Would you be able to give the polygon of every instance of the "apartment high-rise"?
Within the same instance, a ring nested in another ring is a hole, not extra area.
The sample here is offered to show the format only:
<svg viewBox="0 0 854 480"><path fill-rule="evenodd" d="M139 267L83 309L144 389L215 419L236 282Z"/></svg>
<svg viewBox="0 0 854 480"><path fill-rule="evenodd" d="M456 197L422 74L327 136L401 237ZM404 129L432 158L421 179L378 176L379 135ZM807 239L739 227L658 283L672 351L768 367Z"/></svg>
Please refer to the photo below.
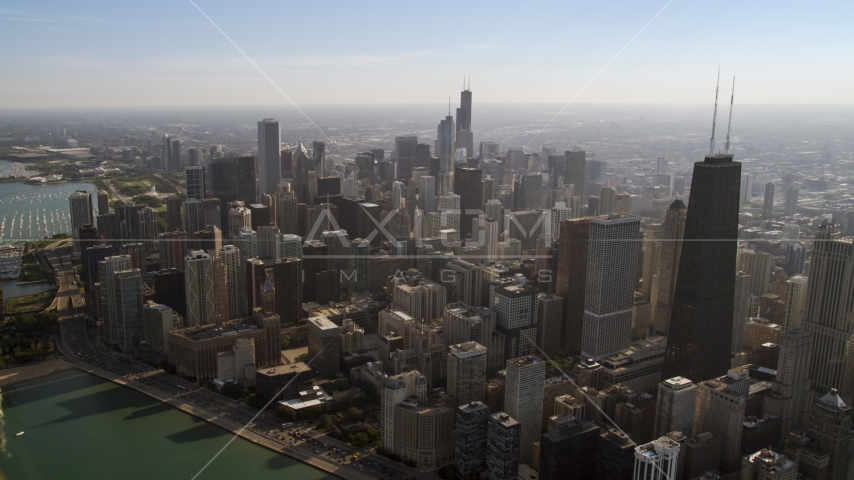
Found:
<svg viewBox="0 0 854 480"><path fill-rule="evenodd" d="M851 311L854 307L854 244L851 239L842 239L838 226L825 222L818 229L810 264L806 301L802 326L812 333L814 344L810 374L813 389L822 392L835 388L846 403L851 403L854 398L854 326Z"/></svg>
<svg viewBox="0 0 854 480"><path fill-rule="evenodd" d="M741 171L741 163L732 161L732 155L712 155L695 164L682 248L669 330L667 351L663 374L665 379L680 376L700 381L725 374L730 365L734 284L736 271L739 205L738 201Z"/></svg>
<svg viewBox="0 0 854 480"><path fill-rule="evenodd" d="M631 342L631 332L638 257L638 247L640 218L623 215L613 215L590 218L590 241L586 285L583 329L582 330L582 357L597 359L627 349Z"/></svg>
<svg viewBox="0 0 854 480"><path fill-rule="evenodd" d="M487 347L472 341L449 346L447 369L448 373L447 384L447 393L453 397L459 405L463 405L474 402L480 402L484 400L487 359Z"/></svg>
<svg viewBox="0 0 854 480"><path fill-rule="evenodd" d="M682 249L682 241L687 213L687 208L681 200L676 199L669 207L665 215L661 237L659 253L660 260L657 265L652 266L657 272L654 304L655 308L654 315L654 329L656 334L668 337L669 327Z"/></svg>
<svg viewBox="0 0 854 480"><path fill-rule="evenodd" d="M402 402L414 396L421 405L426 401L427 389L427 378L415 369L403 374L381 378L379 388L381 415L381 446L390 453L394 453L396 448L395 407Z"/></svg>
<svg viewBox="0 0 854 480"><path fill-rule="evenodd" d="M104 338L110 344L117 344L117 340L118 328L117 323L120 310L115 293L115 272L131 270L132 265L130 255L119 255L108 257L98 263L100 286L99 318L103 320Z"/></svg>
<svg viewBox="0 0 854 480"><path fill-rule="evenodd" d="M680 444L667 436L662 436L649 443L635 447L634 480L674 480L678 478L677 474L679 470Z"/></svg>
<svg viewBox="0 0 854 480"><path fill-rule="evenodd" d="M810 373L813 345L813 338L810 332L802 328L798 328L785 333L781 342L775 379L772 383L771 392L765 396L764 407L764 412L778 415L782 419L781 437L777 445L782 444L784 439L789 432L802 430L804 416L808 407L807 402L810 397Z"/></svg>
<svg viewBox="0 0 854 480"><path fill-rule="evenodd" d="M241 306L242 301L241 298L243 278L240 274L240 253L238 248L233 245L226 245L217 253L222 263L225 277L227 313L227 320L240 318Z"/></svg>
<svg viewBox="0 0 854 480"><path fill-rule="evenodd" d="M187 303L187 315L186 326L191 327L202 326L215 323L215 311L216 307L214 287L213 259L204 251L190 251L185 258L184 266L185 278L185 287Z"/></svg>
<svg viewBox="0 0 854 480"><path fill-rule="evenodd" d="M94 219L92 199L91 194L85 190L77 190L69 196L69 202L71 223L72 243L73 251L75 256L79 256L81 252L81 244L79 234L80 229L85 225L94 225Z"/></svg>
<svg viewBox="0 0 854 480"><path fill-rule="evenodd" d="M803 317L807 291L808 279L805 275L798 274L793 276L786 281L786 295L783 327L786 332L799 328Z"/></svg>
<svg viewBox="0 0 854 480"><path fill-rule="evenodd" d="M773 204L774 198L775 185L772 181L768 181L765 186L764 200L763 204L762 217L763 220L770 220L772 217Z"/></svg>
<svg viewBox="0 0 854 480"><path fill-rule="evenodd" d="M565 353L573 355L581 352L583 326L585 314L586 281L588 267L591 223L589 218L573 218L575 219L561 221L560 226L555 293L565 299L561 337L561 346Z"/></svg>
<svg viewBox="0 0 854 480"><path fill-rule="evenodd" d="M491 415L487 421L487 443L485 465L485 475L488 480L517 480L520 461L521 437L521 424L505 412L498 412Z"/></svg>
<svg viewBox="0 0 854 480"><path fill-rule="evenodd" d="M743 457L741 469L741 474L740 478L743 480L764 480L768 479L781 480L796 480L801 477L798 472L798 464L797 459L789 459L785 455L777 453L768 448Z"/></svg>
<svg viewBox="0 0 854 480"><path fill-rule="evenodd" d="M129 269L131 270L116 271L113 275L111 289L106 293L114 298L112 313L114 317L112 324L115 328L113 335L114 344L122 351L132 353L144 338L143 307L142 289L143 285L140 269Z"/></svg>
<svg viewBox="0 0 854 480"><path fill-rule="evenodd" d="M456 407L455 424L455 438L454 461L455 471L459 479L483 472L486 454L487 432L487 423L490 416L490 408L485 404L478 401L473 401Z"/></svg>
<svg viewBox="0 0 854 480"><path fill-rule="evenodd" d="M658 387L658 393L654 437L661 437L672 431L679 431L689 437L692 433L697 393L697 387L691 380L681 377L674 377L661 382Z"/></svg>
<svg viewBox="0 0 854 480"><path fill-rule="evenodd" d="M607 186L602 188L600 192L599 215L606 215L610 214L615 213L615 198L617 194L614 187Z"/></svg>
<svg viewBox="0 0 854 480"><path fill-rule="evenodd" d="M770 282L772 269L774 265L774 260L772 255L764 252L758 252L751 250L741 250L738 255L737 270L742 271L750 275L751 280L750 289L750 294L759 297L770 292Z"/></svg>
<svg viewBox="0 0 854 480"><path fill-rule="evenodd" d="M528 355L522 357L510 359L507 363L505 382L505 411L521 424L519 456L519 463L530 463L533 458L533 443L539 440L542 428L542 408L545 380L545 362L536 355Z"/></svg>
<svg viewBox="0 0 854 480"><path fill-rule="evenodd" d="M174 311L168 306L156 303L152 301L148 301L143 307L143 327L144 339L149 346L158 352L166 354L167 333L175 327L177 317Z"/></svg>
<svg viewBox="0 0 854 480"><path fill-rule="evenodd" d="M258 176L258 195L268 194L271 195L276 194L277 186L282 177L280 153L281 149L280 131L279 122L271 118L266 118L258 122L258 145L257 166L256 168Z"/></svg>

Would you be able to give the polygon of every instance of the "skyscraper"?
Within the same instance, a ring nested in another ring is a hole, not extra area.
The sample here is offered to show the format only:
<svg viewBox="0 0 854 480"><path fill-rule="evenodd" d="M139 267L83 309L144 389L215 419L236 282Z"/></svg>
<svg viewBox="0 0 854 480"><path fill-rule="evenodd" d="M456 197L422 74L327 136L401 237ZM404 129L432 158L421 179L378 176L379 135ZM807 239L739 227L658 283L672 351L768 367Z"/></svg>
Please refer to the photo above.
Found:
<svg viewBox="0 0 854 480"><path fill-rule="evenodd" d="M669 332L669 326L682 248L682 242L687 212L687 208L681 200L677 199L669 207L665 217L660 248L660 261L657 267L658 274L655 295L654 329L657 334L667 337Z"/></svg>
<svg viewBox="0 0 854 480"><path fill-rule="evenodd" d="M227 296L227 320L240 318L242 283L243 277L240 276L240 253L237 247L233 245L226 245L218 253L224 267ZM286 320L280 315L283 324Z"/></svg>
<svg viewBox="0 0 854 480"><path fill-rule="evenodd" d="M193 327L207 325L215 323L214 319L215 309L213 259L206 253L198 250L189 252L185 259L184 269L185 273L185 285L187 304L187 326Z"/></svg>
<svg viewBox="0 0 854 480"><path fill-rule="evenodd" d="M84 190L77 190L69 196L69 202L71 223L72 243L74 255L79 256L81 252L81 244L79 234L80 230L83 225L94 225L93 207L91 194Z"/></svg>
<svg viewBox="0 0 854 480"><path fill-rule="evenodd" d="M799 328L801 325L801 320L803 316L806 299L808 280L806 276L798 274L793 276L786 281L786 295L783 327L786 332Z"/></svg>
<svg viewBox="0 0 854 480"><path fill-rule="evenodd" d="M165 171L170 172L175 171L173 168L170 157L171 157L171 144L170 137L165 133L162 140L161 155L161 168Z"/></svg>
<svg viewBox="0 0 854 480"><path fill-rule="evenodd" d="M437 129L436 153L439 158L439 172L452 172L453 170L455 147L455 139L454 120L452 116L448 115L439 124Z"/></svg>
<svg viewBox="0 0 854 480"><path fill-rule="evenodd" d="M395 178L405 181L409 179L412 175L412 170L415 160L415 153L418 142L418 137L414 135L409 136L395 136L395 152L394 150L396 168L395 169Z"/></svg>
<svg viewBox="0 0 854 480"><path fill-rule="evenodd" d="M838 226L825 222L818 229L810 267L810 273L804 310L803 326L813 334L814 345L810 375L813 389L822 392L835 388L846 403L851 403L854 391L854 327L851 312L854 307L854 245L850 239L842 239Z"/></svg>
<svg viewBox="0 0 854 480"><path fill-rule="evenodd" d="M496 313L497 323L497 331L505 336L505 348L504 359L507 360L532 354L536 352L536 324L538 303L537 302L538 289L527 284L526 278L522 274L518 274L512 278L506 277L500 278L490 284L490 309Z"/></svg>
<svg viewBox="0 0 854 480"><path fill-rule="evenodd" d="M734 283L735 279L738 230L738 201L741 163L732 161L732 155L712 155L695 164L684 236L670 325L666 357L663 372L664 378L681 376L700 381L725 374L730 364Z"/></svg>
<svg viewBox="0 0 854 480"><path fill-rule="evenodd" d="M340 371L338 358L340 350L339 327L327 318L322 316L308 318L308 351L309 363L313 369L317 371L324 378L334 375Z"/></svg>
<svg viewBox="0 0 854 480"><path fill-rule="evenodd" d="M282 177L281 172L281 164L280 153L281 147L279 122L271 118L266 118L258 122L258 153L257 157L258 195L267 194L272 195L276 193L277 186Z"/></svg>
<svg viewBox="0 0 854 480"><path fill-rule="evenodd" d="M466 157L475 157L475 152L473 146L473 135L471 127L472 99L472 93L467 86L461 93L460 107L456 109L456 148L466 148Z"/></svg>
<svg viewBox="0 0 854 480"><path fill-rule="evenodd" d="M807 399L809 398L810 382L809 376L813 345L812 333L802 328L797 328L784 334L780 348L775 379L772 383L771 392L765 396L764 412L777 414L782 419L781 437L777 445L782 444L784 439L789 432L802 430L804 415L807 409Z"/></svg>
<svg viewBox="0 0 854 480"><path fill-rule="evenodd" d="M741 250L738 255L737 270L747 273L750 277L750 294L759 297L770 292L770 286L771 274L774 264L774 260L772 254L750 250Z"/></svg>
<svg viewBox="0 0 854 480"><path fill-rule="evenodd" d="M100 284L100 299L99 306L100 310L99 317L103 320L104 338L109 344L113 345L117 344L118 327L117 325L120 308L117 302L118 298L115 292L115 273L121 271L126 271L131 269L131 259L129 255L120 255L106 258L98 263Z"/></svg>
<svg viewBox="0 0 854 480"><path fill-rule="evenodd" d="M114 344L123 352L133 353L140 341L144 339L142 285L142 277L139 269L130 269L114 272L111 288L107 293L114 297L112 315L114 316L112 324L115 328L113 335Z"/></svg>
<svg viewBox="0 0 854 480"><path fill-rule="evenodd" d="M721 467L726 472L733 472L741 466L741 450L742 430L750 384L747 368L738 368L729 370L727 375L701 382L698 387L697 403L694 421L694 433L710 432L723 439L723 449L721 459Z"/></svg>
<svg viewBox="0 0 854 480"><path fill-rule="evenodd" d="M646 444L635 447L634 480L674 480L678 478L680 451L681 447L679 443L668 437L663 436Z"/></svg>
<svg viewBox="0 0 854 480"><path fill-rule="evenodd" d="M845 403L836 389L832 389L813 405L805 420L806 435L814 442L830 453L830 461L828 467L828 479L850 479L852 474L851 455L851 449L854 444L854 433L852 419L852 407Z"/></svg>
<svg viewBox="0 0 854 480"><path fill-rule="evenodd" d="M765 189L763 206L762 215L762 220L770 220L772 217L772 213L774 197L775 185L772 181L766 183Z"/></svg>
<svg viewBox="0 0 854 480"><path fill-rule="evenodd" d="M795 186L791 186L786 189L786 197L785 202L784 215L788 216L793 215L797 213L798 200L799 194L799 187Z"/></svg>
<svg viewBox="0 0 854 480"><path fill-rule="evenodd" d="M300 321L301 317L302 297L302 263L299 258L289 257L276 261L273 265L273 272L276 292L275 309L276 314L278 314L283 325L291 324L296 326Z"/></svg>
<svg viewBox="0 0 854 480"><path fill-rule="evenodd" d="M459 478L483 472L486 454L487 432L487 423L490 416L490 408L485 404L477 400L461 405L455 411L456 440L455 438L454 460L455 472Z"/></svg>
<svg viewBox="0 0 854 480"><path fill-rule="evenodd" d="M454 192L458 192L460 199L460 238L465 239L467 235L473 235L472 228L472 219L476 218L479 211L483 208L482 199L482 172L479 168L461 167L456 167L454 175Z"/></svg>
<svg viewBox="0 0 854 480"><path fill-rule="evenodd" d="M572 195L582 197L585 195L586 172L586 151L565 151L565 166L564 170L565 174L564 185L572 185L573 191Z"/></svg>
<svg viewBox="0 0 854 480"><path fill-rule="evenodd" d="M539 470L539 479L544 480L558 480L566 478L571 474L573 479L586 480L595 478L596 460L596 454L599 431L598 427L591 422L586 422L579 418L573 418L570 422L561 424L560 428L542 434L540 441Z"/></svg>
<svg viewBox="0 0 854 480"><path fill-rule="evenodd" d="M173 232L183 227L182 202L181 197L175 194L167 196L166 198L167 228L169 232Z"/></svg>
<svg viewBox="0 0 854 480"><path fill-rule="evenodd" d="M505 385L505 411L521 424L519 458L519 463L530 463L533 457L533 443L539 440L542 424L542 407L545 379L545 362L536 355L528 355L522 357L510 359L507 363Z"/></svg>
<svg viewBox="0 0 854 480"><path fill-rule="evenodd" d="M655 437L660 437L672 431L679 431L689 437L692 431L697 393L697 387L691 380L681 377L674 377L661 382L658 387L658 395L656 412Z"/></svg>
<svg viewBox="0 0 854 480"><path fill-rule="evenodd" d="M194 198L200 201L205 200L205 187L206 183L204 166L187 166L185 170L186 198Z"/></svg>
<svg viewBox="0 0 854 480"><path fill-rule="evenodd" d="M563 312L564 298L550 293L540 293L538 296L537 319L537 344L544 354L550 357L556 356L560 353L561 343L561 332L563 320Z"/></svg>
<svg viewBox="0 0 854 480"><path fill-rule="evenodd" d="M447 393L456 399L457 404L462 405L474 402L480 402L484 400L487 358L487 347L472 341L449 346L447 369L448 373L447 384Z"/></svg>
<svg viewBox="0 0 854 480"><path fill-rule="evenodd" d="M562 221L560 227L555 293L565 299L561 339L561 344L565 353L575 355L581 352L583 326L585 314L585 301L591 226L590 218L574 218L574 219Z"/></svg>
<svg viewBox="0 0 854 480"><path fill-rule="evenodd" d="M487 421L487 444L485 466L485 475L488 480L517 480L520 460L521 436L521 424L505 412L498 412L491 415Z"/></svg>
<svg viewBox="0 0 854 480"><path fill-rule="evenodd" d="M590 219L590 239L582 336L582 357L596 359L625 350L631 344L631 331L638 256L638 247L640 218L623 215L594 217Z"/></svg>
<svg viewBox="0 0 854 480"><path fill-rule="evenodd" d="M733 305L734 305L732 323L733 325L731 347L731 353L738 354L743 351L744 331L745 323L751 315L750 308L750 292L751 276L741 271L736 274Z"/></svg>

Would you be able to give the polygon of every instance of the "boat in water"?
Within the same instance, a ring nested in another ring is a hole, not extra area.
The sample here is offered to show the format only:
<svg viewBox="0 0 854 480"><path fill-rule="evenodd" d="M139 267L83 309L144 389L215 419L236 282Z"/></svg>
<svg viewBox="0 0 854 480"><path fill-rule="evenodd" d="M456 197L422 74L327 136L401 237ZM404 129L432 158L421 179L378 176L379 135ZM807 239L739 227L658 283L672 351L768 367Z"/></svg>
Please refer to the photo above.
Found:
<svg viewBox="0 0 854 480"><path fill-rule="evenodd" d="M16 435L16 437L22 436L25 432L23 431L19 432Z"/></svg>

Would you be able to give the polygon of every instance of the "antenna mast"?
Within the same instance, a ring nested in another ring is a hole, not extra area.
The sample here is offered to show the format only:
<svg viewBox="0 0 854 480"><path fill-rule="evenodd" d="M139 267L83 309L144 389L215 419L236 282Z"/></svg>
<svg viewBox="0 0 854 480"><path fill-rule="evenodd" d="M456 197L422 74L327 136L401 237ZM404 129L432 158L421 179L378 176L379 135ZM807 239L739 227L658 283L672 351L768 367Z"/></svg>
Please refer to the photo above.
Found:
<svg viewBox="0 0 854 480"><path fill-rule="evenodd" d="M733 84L732 88L731 101L729 117L727 133L725 147L725 153L728 154L730 146L730 136L731 126L732 112L734 96L734 91L735 75L733 78Z"/></svg>
<svg viewBox="0 0 854 480"><path fill-rule="evenodd" d="M718 77L716 89L715 104L714 108L713 123L712 133L710 141L710 147L709 156L712 156L714 148L715 142L715 136L716 120L718 97L719 90L719 86L720 64L719 66Z"/></svg>

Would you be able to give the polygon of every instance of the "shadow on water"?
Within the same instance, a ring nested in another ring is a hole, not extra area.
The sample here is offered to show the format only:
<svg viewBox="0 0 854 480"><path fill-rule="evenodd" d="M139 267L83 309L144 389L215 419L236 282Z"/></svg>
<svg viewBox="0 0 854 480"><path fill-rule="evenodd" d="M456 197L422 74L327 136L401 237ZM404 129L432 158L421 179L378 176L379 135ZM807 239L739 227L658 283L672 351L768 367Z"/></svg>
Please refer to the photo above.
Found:
<svg viewBox="0 0 854 480"><path fill-rule="evenodd" d="M26 385L15 384L1 388L4 394L16 393L14 396L8 395L4 395L3 408L24 405L31 402L39 401L61 395L71 393L80 389L80 385L76 382L68 382L68 380L83 376L88 376L87 381L90 381L92 386L107 382L96 377L87 375L76 370L69 370L69 371L53 374L44 379L24 382Z"/></svg>
<svg viewBox="0 0 854 480"><path fill-rule="evenodd" d="M40 425L43 426L75 420L112 411L127 409L139 409L152 406L153 400L141 395L127 395L117 386L112 386L107 389L56 403L56 405L69 411L69 414Z"/></svg>
<svg viewBox="0 0 854 480"><path fill-rule="evenodd" d="M123 419L126 420L132 420L142 418L153 415L157 415L164 412L172 409L172 407L162 403L158 403L147 407L134 411Z"/></svg>
<svg viewBox="0 0 854 480"><path fill-rule="evenodd" d="M211 428L211 425L206 422L191 428L166 436L167 439L179 444L194 442L202 440L207 440L214 439L219 437L232 435L231 433L219 428Z"/></svg>
<svg viewBox="0 0 854 480"><path fill-rule="evenodd" d="M302 463L292 458L288 457L283 454L280 454L268 459L264 467L269 470L279 471L280 470L292 469L299 470L303 465ZM332 475L326 474L318 478L329 479L339 478Z"/></svg>

